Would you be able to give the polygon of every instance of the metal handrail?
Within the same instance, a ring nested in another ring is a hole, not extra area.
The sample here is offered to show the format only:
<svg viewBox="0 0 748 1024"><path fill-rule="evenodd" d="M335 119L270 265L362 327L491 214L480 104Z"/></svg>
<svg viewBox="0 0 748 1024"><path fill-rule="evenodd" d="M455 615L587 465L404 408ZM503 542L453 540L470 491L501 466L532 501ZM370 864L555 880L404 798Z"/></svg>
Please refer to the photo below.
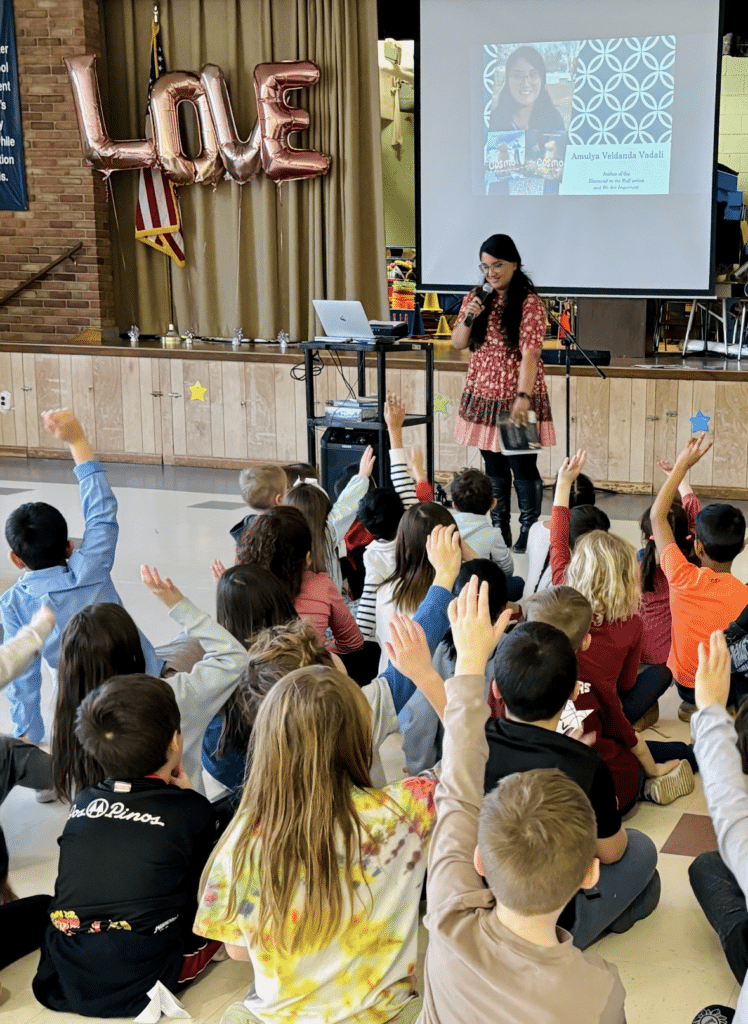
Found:
<svg viewBox="0 0 748 1024"><path fill-rule="evenodd" d="M28 287L43 277L60 264L69 258L72 259L82 247L83 243L79 242L64 253L41 270L20 284L0 298L0 306L7 303Z"/></svg>

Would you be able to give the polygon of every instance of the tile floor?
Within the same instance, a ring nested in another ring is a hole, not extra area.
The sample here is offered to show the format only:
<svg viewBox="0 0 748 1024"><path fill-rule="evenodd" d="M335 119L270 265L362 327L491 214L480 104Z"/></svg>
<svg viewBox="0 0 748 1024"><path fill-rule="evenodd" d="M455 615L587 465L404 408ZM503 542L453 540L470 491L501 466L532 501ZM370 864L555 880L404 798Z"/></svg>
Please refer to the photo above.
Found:
<svg viewBox="0 0 748 1024"><path fill-rule="evenodd" d="M660 853L659 868L662 878L662 900L656 912L626 935L605 937L595 948L618 966L627 992L628 1024L689 1024L698 1009L713 1001L735 1006L739 991L724 959L716 936L710 929L691 892L686 868L694 855L713 841L702 818L707 814L699 777L695 792L666 808L642 804L626 823L649 834L660 852L665 845L674 852ZM201 607L214 610L214 591L209 566L214 556L230 563L234 549L227 530L239 519L235 472L114 465L109 470L119 501L120 538L113 576L125 604L154 643L166 642L173 633L167 613L139 582L139 565L145 561L169 576ZM52 891L56 870L56 841L67 817L64 806L37 804L31 791L16 789L0 811L11 855L11 881L20 896ZM68 519L71 536L81 536L82 524L74 479L67 462L0 459L0 523L20 501L45 500L58 506ZM227 1005L243 996L252 978L249 965L229 961L212 966L181 998L195 1022L218 1022ZM37 958L32 954L3 971L0 1019L11 1024L67 1024L68 1016L43 1010L30 993ZM599 503L609 513L614 531L638 544L637 518L650 501L640 496L601 496ZM661 703L661 720L656 728L661 738L688 739L688 728L676 719L678 700L671 689ZM399 776L403 762L396 736L386 746L385 766L391 778ZM0 730L8 731L7 701L0 697ZM748 579L748 553L737 563L737 575ZM0 576L0 590L8 586L15 577L9 572ZM48 707L52 691L47 683L43 694ZM524 567L524 557L517 558L519 573Z"/></svg>

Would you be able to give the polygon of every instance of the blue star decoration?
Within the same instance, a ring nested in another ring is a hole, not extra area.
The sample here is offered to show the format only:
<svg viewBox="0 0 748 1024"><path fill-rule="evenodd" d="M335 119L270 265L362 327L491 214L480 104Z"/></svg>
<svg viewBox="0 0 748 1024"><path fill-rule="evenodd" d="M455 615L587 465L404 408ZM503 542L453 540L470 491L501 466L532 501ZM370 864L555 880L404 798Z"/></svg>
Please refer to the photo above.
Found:
<svg viewBox="0 0 748 1024"><path fill-rule="evenodd" d="M709 428L709 424L711 417L705 415L699 410L695 415L690 418L693 433L702 432L707 432Z"/></svg>

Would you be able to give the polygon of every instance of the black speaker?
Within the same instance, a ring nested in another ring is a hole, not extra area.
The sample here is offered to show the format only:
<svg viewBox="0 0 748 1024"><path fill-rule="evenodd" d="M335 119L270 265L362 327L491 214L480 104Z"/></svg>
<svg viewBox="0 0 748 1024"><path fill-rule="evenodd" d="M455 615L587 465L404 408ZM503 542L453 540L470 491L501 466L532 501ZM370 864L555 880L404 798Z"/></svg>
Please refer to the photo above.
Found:
<svg viewBox="0 0 748 1024"><path fill-rule="evenodd" d="M357 423L347 427L328 427L322 435L320 445L321 483L334 503L335 497L335 482L348 466L352 464L358 465L362 455L367 446L371 445L377 458L375 465L374 476L379 479L378 471L382 454L379 450L378 428L369 428L363 423ZM387 458L386 450L383 457Z"/></svg>

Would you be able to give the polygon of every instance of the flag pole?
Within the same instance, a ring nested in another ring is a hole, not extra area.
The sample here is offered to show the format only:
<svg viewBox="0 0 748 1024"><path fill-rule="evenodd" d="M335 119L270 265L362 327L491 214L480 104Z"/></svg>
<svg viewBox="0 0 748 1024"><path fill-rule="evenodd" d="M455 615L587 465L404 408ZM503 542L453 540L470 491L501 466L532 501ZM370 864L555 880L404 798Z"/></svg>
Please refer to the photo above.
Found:
<svg viewBox="0 0 748 1024"><path fill-rule="evenodd" d="M169 323L166 337L170 339L179 336L179 332L176 326L176 320L173 293L171 257L167 257L167 273L166 277L168 304L169 310ZM155 25L159 25L159 10L158 3L154 3L153 10L153 21Z"/></svg>

